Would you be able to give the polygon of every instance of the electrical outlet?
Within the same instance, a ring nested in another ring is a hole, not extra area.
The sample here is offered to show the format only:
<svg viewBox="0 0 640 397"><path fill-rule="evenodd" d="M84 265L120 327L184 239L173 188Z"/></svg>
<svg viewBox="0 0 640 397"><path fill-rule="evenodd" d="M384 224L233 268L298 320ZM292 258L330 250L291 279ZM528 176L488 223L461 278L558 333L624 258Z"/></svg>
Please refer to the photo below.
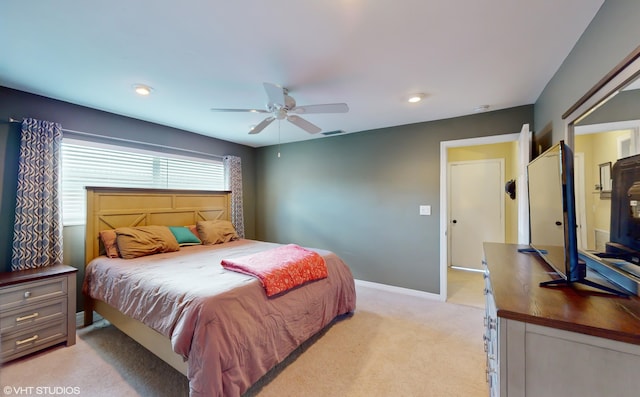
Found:
<svg viewBox="0 0 640 397"><path fill-rule="evenodd" d="M424 216L431 215L431 206L429 205L420 205L419 208L419 214Z"/></svg>

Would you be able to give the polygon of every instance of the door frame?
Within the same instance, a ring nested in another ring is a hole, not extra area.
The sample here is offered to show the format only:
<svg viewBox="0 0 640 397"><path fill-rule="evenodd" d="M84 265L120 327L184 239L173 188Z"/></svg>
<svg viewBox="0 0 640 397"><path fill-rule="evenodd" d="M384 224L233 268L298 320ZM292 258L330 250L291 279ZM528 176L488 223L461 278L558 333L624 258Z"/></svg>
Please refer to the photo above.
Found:
<svg viewBox="0 0 640 397"><path fill-rule="evenodd" d="M587 232L586 209L586 201L585 170L585 166L584 153L580 152L581 153L574 153L574 187L576 192L581 192L581 194L575 194L576 206L576 221L579 223L578 238L577 244L579 249L585 250L587 246Z"/></svg>
<svg viewBox="0 0 640 397"><path fill-rule="evenodd" d="M448 226L448 215L449 211L448 204L448 149L455 147L475 146L479 145L512 142L518 142L520 137L520 133L507 134L445 141L440 141L440 294L439 299L443 301L447 300L448 293L447 289L448 251L448 238L447 234Z"/></svg>

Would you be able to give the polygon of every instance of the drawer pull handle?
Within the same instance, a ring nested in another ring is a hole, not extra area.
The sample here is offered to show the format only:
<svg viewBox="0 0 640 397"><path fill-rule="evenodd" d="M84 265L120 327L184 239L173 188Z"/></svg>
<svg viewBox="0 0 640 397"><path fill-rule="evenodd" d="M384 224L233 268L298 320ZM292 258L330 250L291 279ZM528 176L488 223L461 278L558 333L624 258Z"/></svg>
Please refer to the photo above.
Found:
<svg viewBox="0 0 640 397"><path fill-rule="evenodd" d="M32 342L38 339L38 335L35 335L31 337L23 340L17 341L15 342L17 346L31 342Z"/></svg>
<svg viewBox="0 0 640 397"><path fill-rule="evenodd" d="M26 299L31 297L32 293L29 291L25 291L24 294L24 298Z"/></svg>
<svg viewBox="0 0 640 397"><path fill-rule="evenodd" d="M37 312L30 315L25 316L16 318L16 322L18 322L35 318L39 316L39 312L38 314Z"/></svg>

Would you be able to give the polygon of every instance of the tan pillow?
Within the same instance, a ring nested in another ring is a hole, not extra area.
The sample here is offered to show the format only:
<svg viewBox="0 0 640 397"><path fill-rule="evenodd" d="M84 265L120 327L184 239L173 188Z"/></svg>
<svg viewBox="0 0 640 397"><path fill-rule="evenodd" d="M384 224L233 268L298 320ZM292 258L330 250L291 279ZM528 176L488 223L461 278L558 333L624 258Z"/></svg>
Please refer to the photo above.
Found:
<svg viewBox="0 0 640 397"><path fill-rule="evenodd" d="M103 244L104 250L105 255L111 258L116 258L120 257L118 250L116 239L117 236L115 230L104 230L99 232L100 238Z"/></svg>
<svg viewBox="0 0 640 397"><path fill-rule="evenodd" d="M198 221L196 226L198 234L203 243L208 245L215 244L225 243L239 238L231 222L224 220L214 220L212 221Z"/></svg>
<svg viewBox="0 0 640 397"><path fill-rule="evenodd" d="M165 226L141 226L139 227L126 227L114 229L117 235L117 245L121 256L125 259L129 259L158 253L178 251L179 245L175 237L171 232L169 228Z"/></svg>

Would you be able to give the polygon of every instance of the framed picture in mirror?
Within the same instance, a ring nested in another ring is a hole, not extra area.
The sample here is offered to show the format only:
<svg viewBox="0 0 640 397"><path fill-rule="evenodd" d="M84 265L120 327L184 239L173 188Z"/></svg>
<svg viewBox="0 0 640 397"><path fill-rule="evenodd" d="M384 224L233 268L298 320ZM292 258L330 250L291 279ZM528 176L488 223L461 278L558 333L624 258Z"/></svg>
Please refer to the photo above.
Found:
<svg viewBox="0 0 640 397"><path fill-rule="evenodd" d="M607 162L599 165L599 173L600 185L599 183L600 197L601 199L606 198L611 198L612 183L611 174L611 170L612 162Z"/></svg>

